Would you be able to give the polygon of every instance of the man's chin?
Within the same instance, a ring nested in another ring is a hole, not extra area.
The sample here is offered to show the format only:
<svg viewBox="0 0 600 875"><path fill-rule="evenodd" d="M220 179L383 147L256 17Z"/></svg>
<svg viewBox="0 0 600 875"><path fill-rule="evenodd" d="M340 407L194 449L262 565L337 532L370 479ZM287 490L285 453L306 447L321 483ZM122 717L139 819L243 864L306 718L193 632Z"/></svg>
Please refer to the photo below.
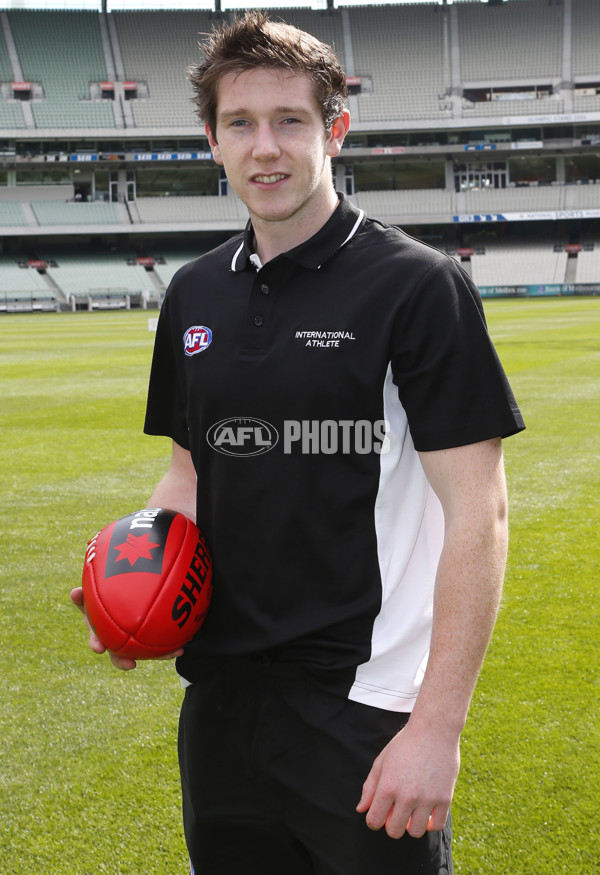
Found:
<svg viewBox="0 0 600 875"><path fill-rule="evenodd" d="M274 204L270 205L251 203L246 204L251 217L266 223L279 223L284 222L294 216L299 209L295 207Z"/></svg>

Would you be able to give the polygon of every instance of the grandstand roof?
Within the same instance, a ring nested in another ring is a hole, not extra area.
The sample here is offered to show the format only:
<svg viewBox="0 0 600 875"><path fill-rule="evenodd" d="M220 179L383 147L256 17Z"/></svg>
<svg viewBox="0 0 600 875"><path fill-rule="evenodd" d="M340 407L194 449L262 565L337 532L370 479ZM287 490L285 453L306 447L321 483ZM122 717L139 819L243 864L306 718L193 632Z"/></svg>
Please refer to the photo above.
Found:
<svg viewBox="0 0 600 875"><path fill-rule="evenodd" d="M153 10L198 9L213 9L215 4L213 0L0 0L0 10L9 9L52 9L73 11L77 10L100 11L103 7L107 11ZM255 7L263 9L273 7L326 9L329 4L336 7L358 5L362 6L377 5L390 5L389 0L267 0L258 4L252 4L242 0L221 0L222 9L251 8ZM392 5L427 4L447 5L464 2L479 2L492 5L501 3L528 2L530 0L396 0Z"/></svg>

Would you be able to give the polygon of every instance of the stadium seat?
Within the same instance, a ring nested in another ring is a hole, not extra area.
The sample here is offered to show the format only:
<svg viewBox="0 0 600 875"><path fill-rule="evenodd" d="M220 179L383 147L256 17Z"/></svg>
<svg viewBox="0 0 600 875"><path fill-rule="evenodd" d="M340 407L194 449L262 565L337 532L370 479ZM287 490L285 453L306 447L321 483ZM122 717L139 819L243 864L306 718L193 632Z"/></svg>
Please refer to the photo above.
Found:
<svg viewBox="0 0 600 875"><path fill-rule="evenodd" d="M241 201L235 196L221 197L216 196L194 197L155 197L139 198L136 203L142 222L151 223L222 222L220 221L246 222L248 217L247 210Z"/></svg>
<svg viewBox="0 0 600 875"><path fill-rule="evenodd" d="M471 2L456 4L460 47L460 65L463 82L489 81L495 79L518 81L536 79L543 81L561 80L562 70L563 4L551 4L546 0L513 0L508 4L495 5Z"/></svg>
<svg viewBox="0 0 600 875"><path fill-rule="evenodd" d="M576 283L593 283L600 284L600 238L593 240L594 246L593 250L587 250L585 249L577 254L576 275Z"/></svg>
<svg viewBox="0 0 600 875"><path fill-rule="evenodd" d="M503 245L499 243L486 245L485 255L474 255L471 259L472 277L478 286L555 284L564 282L567 262L567 251L555 252L551 244L540 241L533 243L519 243L515 242Z"/></svg>
<svg viewBox="0 0 600 875"><path fill-rule="evenodd" d="M40 309L56 309L56 302L55 295L42 275L35 269L28 267L20 267L16 259L6 256L0 256L0 312Z"/></svg>
<svg viewBox="0 0 600 875"><path fill-rule="evenodd" d="M111 294L123 295L154 291L154 285L143 267L137 264L128 265L125 256L106 253L99 255L92 252L79 254L68 254L62 253L55 258L56 267L47 267L48 274L67 298L72 295L86 297L90 295L107 296Z"/></svg>
<svg viewBox="0 0 600 875"><path fill-rule="evenodd" d="M10 201L0 200L0 226L10 227L15 226L27 225L27 219L20 202L16 201Z"/></svg>
<svg viewBox="0 0 600 875"><path fill-rule="evenodd" d="M575 0L572 9L572 33L573 43L576 47L572 59L572 68L574 77L589 77L597 82L600 73L599 66L600 4L595 0Z"/></svg>
<svg viewBox="0 0 600 875"><path fill-rule="evenodd" d="M112 225L120 223L120 215L116 204L102 202L84 203L67 202L50 200L35 200L31 202L31 206L40 225L54 225L75 226L84 224L95 225Z"/></svg>

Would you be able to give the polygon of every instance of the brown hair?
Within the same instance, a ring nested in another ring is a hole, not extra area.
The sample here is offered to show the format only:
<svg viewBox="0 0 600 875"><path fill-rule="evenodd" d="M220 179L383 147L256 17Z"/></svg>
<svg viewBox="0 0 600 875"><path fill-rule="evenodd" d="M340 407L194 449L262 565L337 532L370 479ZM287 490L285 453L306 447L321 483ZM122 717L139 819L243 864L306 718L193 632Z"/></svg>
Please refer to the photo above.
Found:
<svg viewBox="0 0 600 875"><path fill-rule="evenodd" d="M235 19L232 25L224 23L212 32L200 47L204 54L203 62L188 69L188 77L194 88L197 114L216 137L216 124L218 85L222 77L230 72L239 73L258 67L284 70L309 76L314 84L316 98L321 107L325 129L329 131L334 121L341 114L347 94L346 76L332 48L304 31L283 22L272 22L263 12L251 11Z"/></svg>

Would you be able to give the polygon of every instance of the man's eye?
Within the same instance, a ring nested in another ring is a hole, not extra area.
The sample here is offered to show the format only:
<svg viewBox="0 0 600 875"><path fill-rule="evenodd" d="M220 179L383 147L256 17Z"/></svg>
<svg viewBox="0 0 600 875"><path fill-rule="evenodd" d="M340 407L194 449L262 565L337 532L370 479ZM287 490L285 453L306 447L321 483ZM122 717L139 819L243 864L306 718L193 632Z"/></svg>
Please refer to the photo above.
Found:
<svg viewBox="0 0 600 875"><path fill-rule="evenodd" d="M237 119L239 120L234 120L231 124L232 127L242 127L246 125L247 124L246 120L242 119Z"/></svg>

